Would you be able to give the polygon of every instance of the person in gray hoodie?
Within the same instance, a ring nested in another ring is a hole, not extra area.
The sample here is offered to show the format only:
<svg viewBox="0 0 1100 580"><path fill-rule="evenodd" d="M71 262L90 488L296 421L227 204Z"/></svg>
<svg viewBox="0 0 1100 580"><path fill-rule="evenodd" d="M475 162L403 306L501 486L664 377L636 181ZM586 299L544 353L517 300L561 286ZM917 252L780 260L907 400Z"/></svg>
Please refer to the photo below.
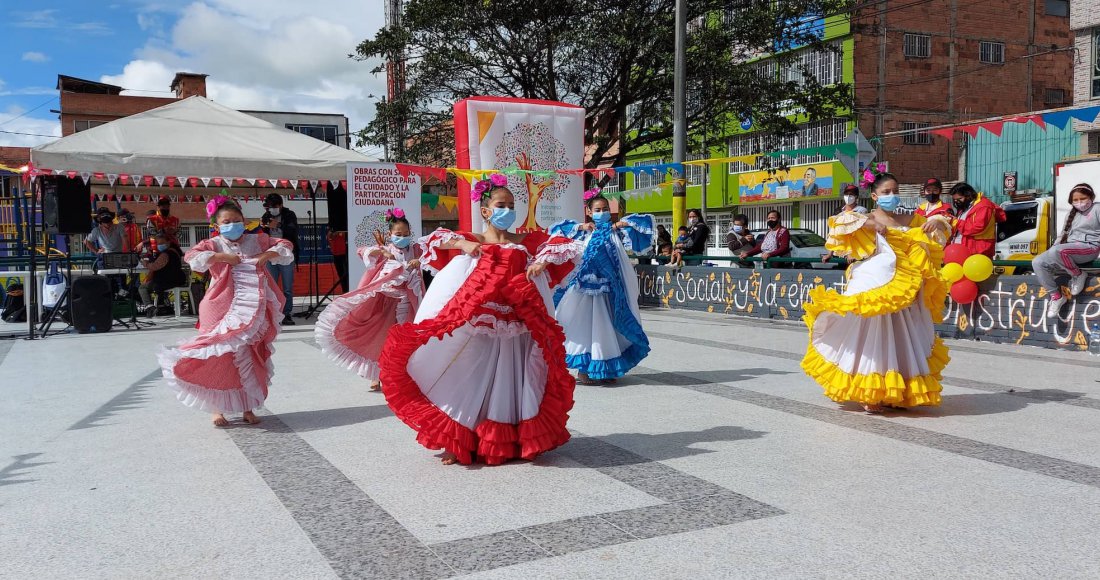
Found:
<svg viewBox="0 0 1100 580"><path fill-rule="evenodd" d="M1100 209L1095 206L1095 192L1090 185L1082 183L1074 186L1069 195L1069 201L1073 208L1068 214L1059 242L1033 260L1033 268L1041 286L1049 292L1047 317L1056 317L1069 298L1062 291L1058 278L1068 276L1070 296L1078 295L1087 285L1088 276L1080 267L1090 263L1100 255Z"/></svg>

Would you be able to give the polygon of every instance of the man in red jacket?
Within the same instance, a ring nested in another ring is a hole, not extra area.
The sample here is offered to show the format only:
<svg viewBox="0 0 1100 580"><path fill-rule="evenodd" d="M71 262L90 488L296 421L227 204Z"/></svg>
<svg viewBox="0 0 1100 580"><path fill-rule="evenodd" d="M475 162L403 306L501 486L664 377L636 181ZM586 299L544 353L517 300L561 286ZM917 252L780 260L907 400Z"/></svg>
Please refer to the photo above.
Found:
<svg viewBox="0 0 1100 580"><path fill-rule="evenodd" d="M949 219L954 217L955 213L950 204L941 202L942 190L942 182L936 178L931 178L927 180L923 190L923 195L926 201L920 204L916 213L927 218L939 215L944 215Z"/></svg>
<svg viewBox="0 0 1100 580"><path fill-rule="evenodd" d="M1007 220L1004 210L985 197L964 181L952 187L951 194L958 217L954 222L954 234L951 243L960 243L969 250L971 254L982 254L991 258L995 255L996 235L996 224Z"/></svg>

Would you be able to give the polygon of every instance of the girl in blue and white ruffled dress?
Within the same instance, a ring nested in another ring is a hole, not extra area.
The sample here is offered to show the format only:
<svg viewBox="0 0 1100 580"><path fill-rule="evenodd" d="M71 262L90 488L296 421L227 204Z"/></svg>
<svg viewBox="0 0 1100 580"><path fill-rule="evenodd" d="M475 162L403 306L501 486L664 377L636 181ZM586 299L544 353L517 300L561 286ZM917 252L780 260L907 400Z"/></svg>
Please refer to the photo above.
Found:
<svg viewBox="0 0 1100 580"><path fill-rule="evenodd" d="M596 189L585 192L586 213L593 221L581 224L567 220L551 226L548 233L572 238L584 244L583 258L564 288L555 293L556 317L566 336L566 365L578 372L578 383L589 385L614 382L643 360L650 351L649 341L642 328L638 304L639 289L636 274L625 250L641 253L653 245L655 236L653 218L649 215L632 215L612 224L609 202Z"/></svg>

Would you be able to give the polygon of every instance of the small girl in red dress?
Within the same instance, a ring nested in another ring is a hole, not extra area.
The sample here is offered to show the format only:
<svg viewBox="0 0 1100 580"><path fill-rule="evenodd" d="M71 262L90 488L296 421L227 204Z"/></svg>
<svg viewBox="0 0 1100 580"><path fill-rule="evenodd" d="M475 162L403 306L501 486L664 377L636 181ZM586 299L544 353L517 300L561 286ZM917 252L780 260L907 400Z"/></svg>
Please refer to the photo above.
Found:
<svg viewBox="0 0 1100 580"><path fill-rule="evenodd" d="M358 248L367 268L356 290L336 298L319 316L315 329L315 339L325 353L340 365L371 381L370 390L380 390L378 360L390 328L394 325L412 321L424 292L419 259L421 248L414 241L409 222L400 208L387 211L389 227L389 239L375 246Z"/></svg>
<svg viewBox="0 0 1100 580"><path fill-rule="evenodd" d="M220 234L195 245L184 257L194 272L211 272L212 280L199 308L199 336L170 349L163 350L158 356L164 376L184 404L212 413L214 424L220 427L229 424L224 413L242 413L244 422L255 424L260 421L253 411L264 404L273 370L271 345L279 331L284 298L269 275L265 264L290 264L294 258L290 242L263 234L246 234L243 214L239 206L226 197L220 196L207 204L207 213Z"/></svg>

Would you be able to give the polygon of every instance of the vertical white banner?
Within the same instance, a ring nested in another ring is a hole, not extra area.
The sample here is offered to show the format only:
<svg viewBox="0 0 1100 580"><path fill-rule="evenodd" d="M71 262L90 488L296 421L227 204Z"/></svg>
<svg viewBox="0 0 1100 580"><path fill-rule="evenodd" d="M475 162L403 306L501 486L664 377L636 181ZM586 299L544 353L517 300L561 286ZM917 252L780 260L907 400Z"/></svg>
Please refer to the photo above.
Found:
<svg viewBox="0 0 1100 580"><path fill-rule="evenodd" d="M509 177L509 189L514 193L517 216L514 231L521 232L546 228L563 219L583 220L583 180L580 176L552 173L556 170L584 167L584 134L585 110L579 107L556 102L490 97L474 97L455 103L456 157L459 167L473 169L520 169L526 172ZM460 225L478 233L485 229L478 205L470 203L469 196L460 194Z"/></svg>
<svg viewBox="0 0 1100 580"><path fill-rule="evenodd" d="M403 210L411 228L413 237L417 238L423 235L421 212L421 176L411 173L406 177L400 174L393 163L347 163L347 203L348 223L349 279L354 289L365 272L365 265L358 255L358 248L376 246L375 232L380 233L384 239L389 237L388 226L385 220L385 211L397 208Z"/></svg>

